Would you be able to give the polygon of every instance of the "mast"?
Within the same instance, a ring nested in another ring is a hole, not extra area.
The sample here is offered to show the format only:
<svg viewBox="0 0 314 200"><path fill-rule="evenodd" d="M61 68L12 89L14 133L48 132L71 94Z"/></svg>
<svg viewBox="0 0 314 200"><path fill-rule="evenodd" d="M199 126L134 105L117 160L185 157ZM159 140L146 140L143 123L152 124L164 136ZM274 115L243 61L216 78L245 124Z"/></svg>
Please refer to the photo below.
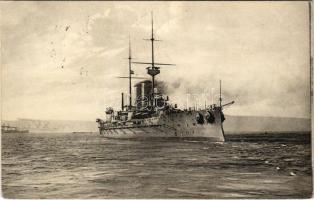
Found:
<svg viewBox="0 0 314 200"><path fill-rule="evenodd" d="M150 41L151 39L152 49L152 67L154 68L155 67L154 64L154 36L153 21L153 13L151 13L151 27L152 25L151 30L151 37Z"/></svg>
<svg viewBox="0 0 314 200"><path fill-rule="evenodd" d="M219 91L220 95L219 100L220 108L219 106L220 114L220 121L221 129L223 137L223 141L225 141L225 137L223 125L224 116L222 110L222 104L221 89L221 80L219 80L220 84L219 83L220 87L220 93Z"/></svg>
<svg viewBox="0 0 314 200"><path fill-rule="evenodd" d="M160 65L168 66L175 65L173 64L157 63L155 62L154 53L154 42L157 41L161 41L154 38L154 31L153 18L153 14L151 11L151 38L149 39L143 39L151 41L151 62L133 62L131 63L140 64L145 64L145 65L149 64L150 66L146 68L147 70L147 74L149 74L152 78L152 89L151 93L152 97L152 106L154 107L157 105L155 105L156 103L154 98L155 78L156 75L160 74Z"/></svg>
<svg viewBox="0 0 314 200"><path fill-rule="evenodd" d="M153 21L153 14L151 11L151 40L150 38L151 42L151 50L152 56L151 54L152 62L152 71L157 71L154 64L155 64L154 61L154 36ZM153 106L155 106L154 91L155 85L155 81L154 79L155 75L152 75L152 94Z"/></svg>
<svg viewBox="0 0 314 200"><path fill-rule="evenodd" d="M129 38L129 54L128 58L129 62L128 64L129 70L128 68L129 73L128 71L128 76L119 76L115 78L122 78L129 79L129 106L128 106L130 110L132 107L132 79L148 79L144 77L135 77L131 75L135 73L134 72L132 69L131 62L132 64L131 47L130 36Z"/></svg>
<svg viewBox="0 0 314 200"><path fill-rule="evenodd" d="M222 104L221 91L221 80L219 81L220 85L220 93L219 91L220 98L219 96L220 109L222 109Z"/></svg>
<svg viewBox="0 0 314 200"><path fill-rule="evenodd" d="M131 80L131 74L133 74L133 72L131 66L131 58L132 60L131 53L131 48L130 35L129 37L129 58L128 56L129 64L129 109L131 109L132 103L132 94L131 83L132 85Z"/></svg>

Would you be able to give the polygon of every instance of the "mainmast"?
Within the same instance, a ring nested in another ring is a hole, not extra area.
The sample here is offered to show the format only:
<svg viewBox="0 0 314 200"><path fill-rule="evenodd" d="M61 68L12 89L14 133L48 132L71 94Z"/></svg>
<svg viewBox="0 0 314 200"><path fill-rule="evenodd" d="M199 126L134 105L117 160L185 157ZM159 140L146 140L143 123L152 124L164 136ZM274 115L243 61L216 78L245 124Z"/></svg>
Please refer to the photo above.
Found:
<svg viewBox="0 0 314 200"><path fill-rule="evenodd" d="M131 79L131 74L134 74L133 70L132 72L131 63L132 58L131 55L131 47L130 36L129 38L129 58L128 56L129 64L129 107L131 110L132 102L132 90L131 85L132 85L131 81L132 77Z"/></svg>
<svg viewBox="0 0 314 200"><path fill-rule="evenodd" d="M155 67L154 64L154 39L155 41L154 36L153 21L153 15L151 12L151 37L150 41L151 39L152 51L152 56L151 54L152 58L152 67L154 68Z"/></svg>
<svg viewBox="0 0 314 200"><path fill-rule="evenodd" d="M155 94L154 90L155 86L155 76L159 74L160 72L160 67L156 67L156 65L173 65L173 64L155 63L154 52L154 42L157 41L161 41L154 38L154 30L153 17L153 13L151 13L151 38L149 39L144 39L151 41L151 62L134 62L132 63L141 64L148 64L152 66L147 67L147 72L152 78L152 86L151 90L152 100L153 104L152 102L153 107L155 107L155 100L154 98Z"/></svg>
<svg viewBox="0 0 314 200"><path fill-rule="evenodd" d="M147 68L148 72L148 74L152 76L152 94L153 106L155 106L154 94L155 94L154 90L155 86L155 76L159 74L160 72L159 68L157 67L155 67L154 56L154 40L155 42L154 34L153 17L153 13L151 13L151 39L150 37L151 45L151 59L152 59L151 63L151 67L149 67Z"/></svg>

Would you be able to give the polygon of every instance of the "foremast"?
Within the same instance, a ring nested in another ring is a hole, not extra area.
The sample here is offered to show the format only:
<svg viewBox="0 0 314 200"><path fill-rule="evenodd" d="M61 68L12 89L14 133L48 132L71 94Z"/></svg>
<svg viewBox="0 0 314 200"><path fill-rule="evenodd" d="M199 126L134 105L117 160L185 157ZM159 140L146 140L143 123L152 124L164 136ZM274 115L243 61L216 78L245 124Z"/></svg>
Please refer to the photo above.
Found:
<svg viewBox="0 0 314 200"><path fill-rule="evenodd" d="M128 56L127 60L128 58L128 76L120 76L116 78L127 78L129 81L129 101L128 110L132 110L132 79L147 79L144 77L137 77L131 76L135 73L134 72L132 69L132 59L131 44L130 35L129 38L129 43ZM123 100L123 92L122 94L122 102ZM124 107L123 105L122 107ZM122 109L123 111L123 108Z"/></svg>

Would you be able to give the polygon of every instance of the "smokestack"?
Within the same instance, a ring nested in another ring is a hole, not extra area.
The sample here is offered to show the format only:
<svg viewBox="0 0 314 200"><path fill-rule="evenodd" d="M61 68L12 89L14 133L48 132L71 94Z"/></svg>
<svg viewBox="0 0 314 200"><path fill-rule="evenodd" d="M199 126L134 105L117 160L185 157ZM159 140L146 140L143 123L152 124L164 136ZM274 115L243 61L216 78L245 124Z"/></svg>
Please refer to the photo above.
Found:
<svg viewBox="0 0 314 200"><path fill-rule="evenodd" d="M122 97L121 102L121 109L123 112L124 108L124 93L121 93L121 99Z"/></svg>
<svg viewBox="0 0 314 200"><path fill-rule="evenodd" d="M142 109L145 104L145 100L144 98L145 96L145 82L142 82L141 85L141 90L142 88L141 93L141 98L142 104L141 102L141 107Z"/></svg>

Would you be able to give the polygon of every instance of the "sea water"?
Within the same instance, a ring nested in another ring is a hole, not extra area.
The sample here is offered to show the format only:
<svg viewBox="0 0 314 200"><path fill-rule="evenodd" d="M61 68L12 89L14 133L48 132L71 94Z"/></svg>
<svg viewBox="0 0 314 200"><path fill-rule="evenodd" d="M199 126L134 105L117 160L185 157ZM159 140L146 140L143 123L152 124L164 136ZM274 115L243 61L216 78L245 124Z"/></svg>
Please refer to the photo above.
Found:
<svg viewBox="0 0 314 200"><path fill-rule="evenodd" d="M312 189L311 152L311 147L310 143L276 142L236 142L214 143L205 140L157 138L144 140L108 139L103 137L96 133L16 133L11 134L2 134L2 196L6 198L159 198L299 198L310 197Z"/></svg>

